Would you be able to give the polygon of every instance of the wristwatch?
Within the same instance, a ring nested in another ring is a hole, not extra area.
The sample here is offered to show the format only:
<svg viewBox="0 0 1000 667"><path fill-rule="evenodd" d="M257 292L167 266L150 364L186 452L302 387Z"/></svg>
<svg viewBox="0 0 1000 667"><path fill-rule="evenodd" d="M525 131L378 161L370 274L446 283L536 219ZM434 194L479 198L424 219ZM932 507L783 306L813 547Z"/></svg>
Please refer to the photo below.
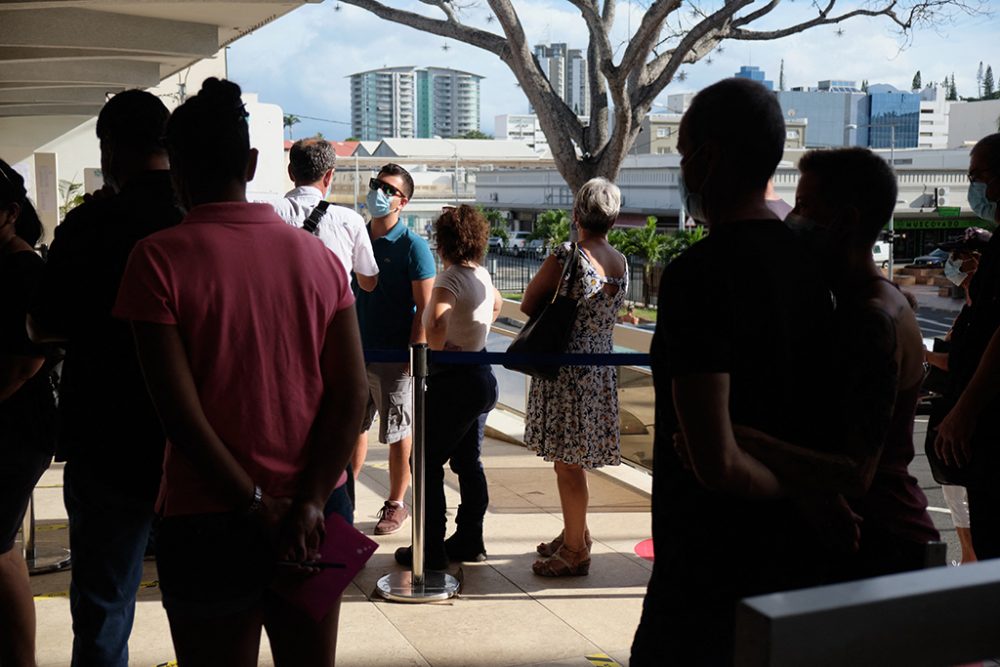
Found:
<svg viewBox="0 0 1000 667"><path fill-rule="evenodd" d="M248 509L248 512L253 513L259 511L263 507L262 498L263 494L260 486L255 484L253 491L253 497Z"/></svg>

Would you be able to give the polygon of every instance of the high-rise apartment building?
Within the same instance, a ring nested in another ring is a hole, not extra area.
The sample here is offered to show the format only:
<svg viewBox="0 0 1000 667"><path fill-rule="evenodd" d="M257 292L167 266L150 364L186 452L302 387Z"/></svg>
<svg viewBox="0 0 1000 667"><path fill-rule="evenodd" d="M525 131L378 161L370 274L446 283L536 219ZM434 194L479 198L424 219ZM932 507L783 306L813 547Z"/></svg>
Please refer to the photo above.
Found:
<svg viewBox="0 0 1000 667"><path fill-rule="evenodd" d="M480 75L446 68L394 67L351 74L352 119L352 135L363 141L375 141L390 137L407 138L458 137L480 129Z"/></svg>
<svg viewBox="0 0 1000 667"><path fill-rule="evenodd" d="M534 47L534 54L542 70L558 95L578 116L590 116L590 99L589 78L587 74L587 59L582 49L569 49L566 43L553 43L551 44L539 44Z"/></svg>
<svg viewBox="0 0 1000 667"><path fill-rule="evenodd" d="M369 71L351 75L352 123L352 135L361 140L372 141L387 137L415 137L415 113L414 104L415 86L415 67L396 67Z"/></svg>

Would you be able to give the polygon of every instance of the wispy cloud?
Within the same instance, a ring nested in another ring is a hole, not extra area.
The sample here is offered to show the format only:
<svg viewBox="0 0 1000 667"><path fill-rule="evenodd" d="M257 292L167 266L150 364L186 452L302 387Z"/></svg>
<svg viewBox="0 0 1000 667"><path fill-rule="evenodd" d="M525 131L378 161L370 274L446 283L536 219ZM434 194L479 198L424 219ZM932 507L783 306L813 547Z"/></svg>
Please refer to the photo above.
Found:
<svg viewBox="0 0 1000 667"><path fill-rule="evenodd" d="M512 73L496 56L467 45L382 20L361 9L329 0L321 5L306 5L235 43L229 51L230 76L249 91L259 93L263 101L279 104L288 112L349 123L350 115L349 75L358 71L392 65L438 66L455 67L485 76L482 86L482 123L484 131L491 132L496 114L527 112L528 104ZM857 19L844 24L842 35L833 27L824 27L772 42L724 42L724 52L713 54L711 65L705 61L686 68L688 79L670 84L665 93L693 91L736 72L744 64L760 65L777 84L780 60L784 60L787 86L814 85L820 79L849 79L907 87L918 69L924 82L939 81L954 73L960 95L976 94L976 72L980 60L995 66L1000 77L1000 48L996 47L998 22L995 16L963 17L914 32L908 45L903 45L887 20ZM573 47L586 48L587 31L577 10L564 1L535 1L516 4L530 42L566 42ZM636 1L620 2L612 43L622 45L640 23L644 7ZM298 137L321 131L329 138L343 138L351 134L349 125L305 120L294 129ZM767 28L801 18L809 10L808 3L794 3L771 16ZM463 20L499 32L497 23L487 24L488 8L485 3L465 9ZM414 0L394 5L429 14L435 10Z"/></svg>

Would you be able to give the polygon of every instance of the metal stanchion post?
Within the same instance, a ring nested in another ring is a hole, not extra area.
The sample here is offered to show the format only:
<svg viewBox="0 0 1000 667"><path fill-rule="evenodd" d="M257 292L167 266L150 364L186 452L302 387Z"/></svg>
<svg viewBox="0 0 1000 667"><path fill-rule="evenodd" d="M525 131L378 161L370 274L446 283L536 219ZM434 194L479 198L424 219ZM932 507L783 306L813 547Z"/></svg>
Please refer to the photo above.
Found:
<svg viewBox="0 0 1000 667"><path fill-rule="evenodd" d="M412 491L413 497L411 527L412 531L412 572L393 572L379 579L376 586L381 596L389 600L401 602L424 602L448 599L456 593L460 583L446 572L424 571L425 469L424 410L428 365L427 356L428 348L426 344L413 344L411 348L411 371L413 378L412 477Z"/></svg>
<svg viewBox="0 0 1000 667"><path fill-rule="evenodd" d="M58 547L44 550L40 550L36 544L36 535L33 493L29 500L22 524L22 551L29 573L33 575L58 571L68 568L71 564L70 553L68 549Z"/></svg>

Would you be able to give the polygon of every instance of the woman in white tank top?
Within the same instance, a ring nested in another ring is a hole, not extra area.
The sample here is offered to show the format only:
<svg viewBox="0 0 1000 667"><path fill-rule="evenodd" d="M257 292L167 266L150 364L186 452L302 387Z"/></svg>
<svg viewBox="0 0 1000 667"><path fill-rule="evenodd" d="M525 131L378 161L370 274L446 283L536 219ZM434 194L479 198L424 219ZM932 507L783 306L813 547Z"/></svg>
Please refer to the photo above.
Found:
<svg viewBox="0 0 1000 667"><path fill-rule="evenodd" d="M497 402L497 383L489 365L432 364L428 378L425 408L426 480L425 566L429 569L445 569L450 561L483 561L486 557L483 535L483 521L488 504L488 490L480 458L485 417ZM463 205L445 211L435 223L435 243L445 269L437 276L423 320L430 349L475 352L484 350L490 326L500 311L501 298L488 273L479 263L486 250L489 224L475 208ZM461 500L456 517L457 531L445 541L447 519L444 489L444 466L447 462L459 478ZM396 562L409 566L412 562L412 547L396 550Z"/></svg>

